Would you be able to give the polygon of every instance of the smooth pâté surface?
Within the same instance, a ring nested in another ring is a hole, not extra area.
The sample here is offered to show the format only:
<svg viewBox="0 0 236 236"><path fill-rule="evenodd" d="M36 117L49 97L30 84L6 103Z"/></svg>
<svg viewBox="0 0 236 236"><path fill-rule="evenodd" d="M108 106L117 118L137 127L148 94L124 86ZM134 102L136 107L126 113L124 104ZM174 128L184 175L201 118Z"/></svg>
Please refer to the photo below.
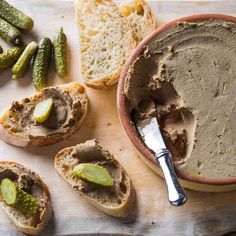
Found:
<svg viewBox="0 0 236 236"><path fill-rule="evenodd" d="M153 116L154 109L150 104L150 99L156 103L157 113L167 146L172 153L173 159L179 173L184 172L195 177L204 178L206 184L208 179L212 182L220 180L225 180L225 184L232 184L235 176L234 163L235 146L233 142L235 135L233 118L235 111L235 96L233 92L235 85L234 76L236 72L233 67L234 61L233 53L236 49L234 30L236 26L236 18L219 15L202 14L175 20L156 31L139 45L128 61L122 74L118 92L120 116L125 126L130 124L130 120L126 123L126 115L123 111L124 106L129 113L136 112L146 116ZM138 150L140 147L130 137ZM121 91L124 86L124 98ZM132 133L127 130L128 136ZM141 50L145 45L145 51Z"/></svg>

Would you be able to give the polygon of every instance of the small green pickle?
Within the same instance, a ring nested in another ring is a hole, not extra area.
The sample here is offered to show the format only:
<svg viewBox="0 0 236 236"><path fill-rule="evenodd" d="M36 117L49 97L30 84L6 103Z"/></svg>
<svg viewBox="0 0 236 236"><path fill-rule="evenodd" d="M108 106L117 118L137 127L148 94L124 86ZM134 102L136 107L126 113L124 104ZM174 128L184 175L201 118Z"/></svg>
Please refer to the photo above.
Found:
<svg viewBox="0 0 236 236"><path fill-rule="evenodd" d="M34 24L33 19L26 15L22 12L11 5L6 1L4 0L0 0L0 16L1 18L6 20L7 21L11 24L20 29L26 30L30 30L33 28Z"/></svg>
<svg viewBox="0 0 236 236"><path fill-rule="evenodd" d="M76 165L73 170L73 175L87 181L104 186L108 186L107 187L115 185L113 179L107 169L97 164L86 163L82 163L77 165Z"/></svg>
<svg viewBox="0 0 236 236"><path fill-rule="evenodd" d="M36 52L38 46L34 41L30 43L26 46L26 47L23 52L14 66L13 65L12 72L13 74L12 79L15 80L23 76L28 67L30 63L31 58L33 57Z"/></svg>
<svg viewBox="0 0 236 236"><path fill-rule="evenodd" d="M20 31L16 28L10 24L6 21L0 18L0 37L7 42L16 45L20 45L22 42L22 37Z"/></svg>
<svg viewBox="0 0 236 236"><path fill-rule="evenodd" d="M68 70L67 55L67 38L64 32L63 33L63 28L61 27L60 31L56 33L53 39L54 53L54 57L56 69L58 75L63 78L64 77L68 74Z"/></svg>
<svg viewBox="0 0 236 236"><path fill-rule="evenodd" d="M33 67L33 84L36 89L39 90L43 89L47 84L47 77L51 61L52 49L52 43L50 39L48 38L42 38L39 43L38 50L35 57Z"/></svg>
<svg viewBox="0 0 236 236"><path fill-rule="evenodd" d="M20 56L24 48L22 47L14 47L0 54L0 72L1 72L13 66Z"/></svg>

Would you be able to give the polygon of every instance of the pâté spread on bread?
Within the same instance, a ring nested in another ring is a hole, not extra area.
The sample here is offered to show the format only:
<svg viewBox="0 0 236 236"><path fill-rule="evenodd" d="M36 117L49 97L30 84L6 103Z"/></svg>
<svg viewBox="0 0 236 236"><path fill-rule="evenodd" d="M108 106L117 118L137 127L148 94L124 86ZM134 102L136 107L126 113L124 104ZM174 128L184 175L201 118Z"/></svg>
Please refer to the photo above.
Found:
<svg viewBox="0 0 236 236"><path fill-rule="evenodd" d="M157 116L165 141L173 156L174 162L178 169L195 176L210 178L236 177L236 124L235 120L236 114L236 95L235 91L236 85L236 24L222 20L202 20L189 22L179 22L162 31L144 47L141 53L131 66L125 82L125 93L127 109L131 115L134 111L144 117ZM151 101L155 103L154 108Z"/></svg>
<svg viewBox="0 0 236 236"><path fill-rule="evenodd" d="M47 187L42 180L39 175L27 168L22 165L15 162L0 161L0 205L19 230L27 234L37 234L44 229L52 215L52 208L50 199L50 195Z"/></svg>
<svg viewBox="0 0 236 236"><path fill-rule="evenodd" d="M26 98L21 101L15 101L10 108L3 113L0 118L0 134L2 139L7 142L19 146L24 146L31 144L41 146L55 143L69 136L76 130L83 120L87 112L88 100L84 87L77 83L67 83L69 84L59 86L46 88L29 98Z"/></svg>
<svg viewBox="0 0 236 236"><path fill-rule="evenodd" d="M84 143L78 144L78 145L61 150L55 157L55 167L61 176L72 185L73 189L77 190L84 197L97 208L107 214L117 217L128 217L132 215L132 212L135 205L135 193L128 175L124 169L108 150L102 147L97 140L89 140Z"/></svg>

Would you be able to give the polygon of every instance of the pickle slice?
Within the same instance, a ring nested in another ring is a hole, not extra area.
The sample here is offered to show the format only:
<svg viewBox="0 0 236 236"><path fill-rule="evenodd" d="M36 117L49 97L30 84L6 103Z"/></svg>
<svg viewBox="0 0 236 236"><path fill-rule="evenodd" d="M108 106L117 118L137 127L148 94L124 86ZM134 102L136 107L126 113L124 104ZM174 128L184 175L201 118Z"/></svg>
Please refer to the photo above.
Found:
<svg viewBox="0 0 236 236"><path fill-rule="evenodd" d="M50 98L48 99L38 103L35 108L33 114L33 115L37 122L41 123L47 120L49 116L52 109L53 102L52 98Z"/></svg>
<svg viewBox="0 0 236 236"><path fill-rule="evenodd" d="M73 175L87 181L104 186L113 186L114 184L113 180L107 169L97 164L83 163L84 164L80 164L74 167L73 171Z"/></svg>
<svg viewBox="0 0 236 236"><path fill-rule="evenodd" d="M6 178L2 180L1 185L1 193L3 198L7 205L9 205L17 209L21 212L26 215L33 215L37 213L39 209L39 206L36 199L28 193L21 189L16 186L16 184L9 179L7 178Z"/></svg>
<svg viewBox="0 0 236 236"><path fill-rule="evenodd" d="M3 199L5 200L8 205L12 205L16 203L17 195L17 189L15 184L9 179L6 178L2 180L1 185L1 191Z"/></svg>

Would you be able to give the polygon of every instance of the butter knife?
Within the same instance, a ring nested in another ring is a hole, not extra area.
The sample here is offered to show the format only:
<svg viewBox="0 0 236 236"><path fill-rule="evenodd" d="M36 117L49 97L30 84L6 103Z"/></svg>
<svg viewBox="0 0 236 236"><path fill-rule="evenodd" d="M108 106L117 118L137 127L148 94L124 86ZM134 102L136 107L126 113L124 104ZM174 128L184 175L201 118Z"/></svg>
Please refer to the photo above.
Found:
<svg viewBox="0 0 236 236"><path fill-rule="evenodd" d="M165 144L159 127L158 122L156 117L150 117L145 119L141 119L134 115L134 120L137 128L145 144L149 149L153 151L155 155L156 161L160 166L164 175L167 187L169 201L172 205L177 206L181 206L187 201L187 197L176 176L172 162L171 154L167 148Z"/></svg>

